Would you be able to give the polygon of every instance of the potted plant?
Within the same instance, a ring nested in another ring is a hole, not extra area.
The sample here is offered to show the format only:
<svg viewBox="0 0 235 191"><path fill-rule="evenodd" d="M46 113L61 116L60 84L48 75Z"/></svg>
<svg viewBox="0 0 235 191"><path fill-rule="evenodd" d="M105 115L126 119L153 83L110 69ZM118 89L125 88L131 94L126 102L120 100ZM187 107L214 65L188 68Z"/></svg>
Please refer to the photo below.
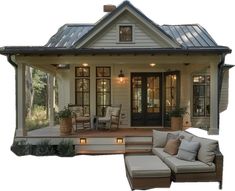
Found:
<svg viewBox="0 0 235 191"><path fill-rule="evenodd" d="M171 122L171 129L174 130L182 130L183 124L183 116L186 112L186 108L177 107L170 112Z"/></svg>
<svg viewBox="0 0 235 191"><path fill-rule="evenodd" d="M66 135L71 134L72 130L72 113L70 109L66 107L64 107L64 109L58 112L57 116L59 120L60 128L60 132L62 135Z"/></svg>

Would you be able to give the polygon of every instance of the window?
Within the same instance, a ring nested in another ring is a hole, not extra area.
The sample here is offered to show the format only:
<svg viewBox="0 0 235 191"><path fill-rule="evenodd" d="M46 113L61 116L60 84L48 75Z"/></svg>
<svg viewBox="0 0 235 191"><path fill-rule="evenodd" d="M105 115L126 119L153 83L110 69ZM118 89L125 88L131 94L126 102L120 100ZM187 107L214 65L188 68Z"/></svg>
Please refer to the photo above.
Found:
<svg viewBox="0 0 235 191"><path fill-rule="evenodd" d="M210 115L210 76L208 75L194 75L193 78L193 116L196 117L205 117Z"/></svg>
<svg viewBox="0 0 235 191"><path fill-rule="evenodd" d="M90 115L90 68L88 67L76 67L75 70L75 101L76 105L81 106L83 109L83 115L88 116Z"/></svg>
<svg viewBox="0 0 235 191"><path fill-rule="evenodd" d="M178 77L177 74L173 73L171 74L166 74L165 79L165 111L168 112L172 111L177 105L177 99L178 101L177 92L177 81Z"/></svg>
<svg viewBox="0 0 235 191"><path fill-rule="evenodd" d="M96 114L99 116L104 116L105 114L106 108L111 105L111 68L109 67L97 67L96 70Z"/></svg>
<svg viewBox="0 0 235 191"><path fill-rule="evenodd" d="M119 42L133 42L133 26L129 25L124 25L126 26L119 26Z"/></svg>

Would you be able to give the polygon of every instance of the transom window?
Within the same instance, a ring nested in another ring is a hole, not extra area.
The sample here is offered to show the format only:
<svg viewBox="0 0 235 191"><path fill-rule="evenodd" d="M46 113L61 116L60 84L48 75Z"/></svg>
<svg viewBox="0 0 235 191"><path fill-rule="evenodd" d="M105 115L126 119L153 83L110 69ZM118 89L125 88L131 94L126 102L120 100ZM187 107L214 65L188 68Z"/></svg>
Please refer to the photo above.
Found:
<svg viewBox="0 0 235 191"><path fill-rule="evenodd" d="M96 70L96 112L97 116L104 116L106 111L107 106L110 106L111 104L111 68L109 67L97 67Z"/></svg>
<svg viewBox="0 0 235 191"><path fill-rule="evenodd" d="M194 75L193 78L193 116L196 117L205 117L210 115L210 76L208 75Z"/></svg>
<svg viewBox="0 0 235 191"><path fill-rule="evenodd" d="M133 26L131 25L123 25L119 26L119 42L133 42Z"/></svg>

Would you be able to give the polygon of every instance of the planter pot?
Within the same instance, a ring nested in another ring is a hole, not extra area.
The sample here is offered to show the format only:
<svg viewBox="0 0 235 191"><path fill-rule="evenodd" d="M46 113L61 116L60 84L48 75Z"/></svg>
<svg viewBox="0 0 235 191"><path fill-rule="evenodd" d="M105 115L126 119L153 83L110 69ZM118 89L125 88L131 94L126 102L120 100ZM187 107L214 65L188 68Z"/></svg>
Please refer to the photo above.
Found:
<svg viewBox="0 0 235 191"><path fill-rule="evenodd" d="M72 130L72 118L64 118L60 119L60 131L61 135L67 135L71 134Z"/></svg>
<svg viewBox="0 0 235 191"><path fill-rule="evenodd" d="M183 124L183 117L171 117L171 129L177 131L178 130L182 130Z"/></svg>

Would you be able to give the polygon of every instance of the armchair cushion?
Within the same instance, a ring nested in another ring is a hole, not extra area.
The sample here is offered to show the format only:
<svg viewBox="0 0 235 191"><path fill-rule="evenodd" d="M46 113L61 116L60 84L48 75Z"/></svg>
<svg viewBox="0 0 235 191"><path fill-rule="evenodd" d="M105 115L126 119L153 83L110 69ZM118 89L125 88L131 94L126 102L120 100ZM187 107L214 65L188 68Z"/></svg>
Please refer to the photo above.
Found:
<svg viewBox="0 0 235 191"><path fill-rule="evenodd" d="M218 146L218 142L219 141L215 140L204 138L194 136L192 140L200 143L200 148L198 152L198 156L197 156L200 161L205 163L209 165L211 165L213 161L215 156L215 152Z"/></svg>

